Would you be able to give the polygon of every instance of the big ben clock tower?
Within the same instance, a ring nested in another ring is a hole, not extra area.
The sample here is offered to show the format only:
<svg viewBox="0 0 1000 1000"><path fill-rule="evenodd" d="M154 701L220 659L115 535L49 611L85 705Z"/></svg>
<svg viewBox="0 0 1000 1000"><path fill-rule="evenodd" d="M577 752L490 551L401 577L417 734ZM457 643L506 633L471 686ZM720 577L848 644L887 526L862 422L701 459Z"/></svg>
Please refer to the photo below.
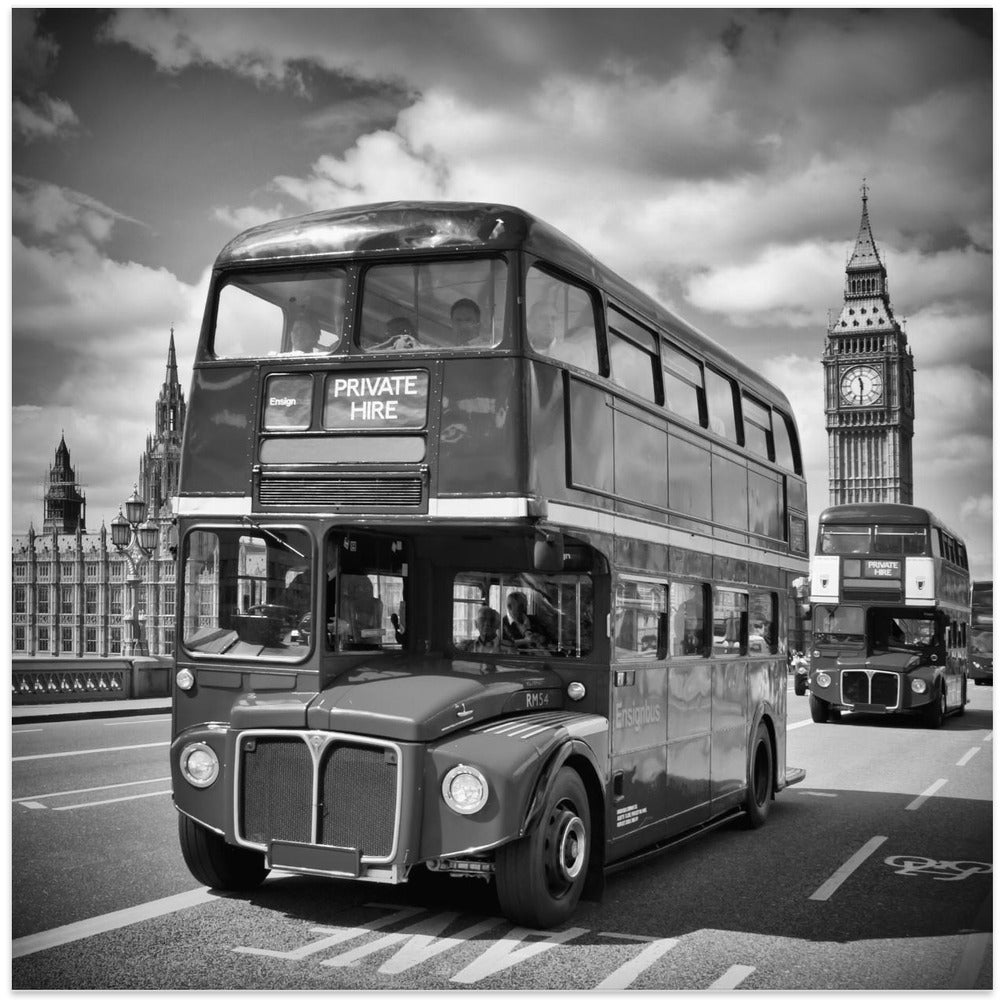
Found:
<svg viewBox="0 0 1000 1000"><path fill-rule="evenodd" d="M828 329L823 358L829 454L830 504L881 502L912 504L913 500L912 445L914 411L913 396L913 362L906 335L893 315L888 293L886 271L873 238L867 209L868 189L863 184L861 222L855 246L847 266L843 309Z"/></svg>

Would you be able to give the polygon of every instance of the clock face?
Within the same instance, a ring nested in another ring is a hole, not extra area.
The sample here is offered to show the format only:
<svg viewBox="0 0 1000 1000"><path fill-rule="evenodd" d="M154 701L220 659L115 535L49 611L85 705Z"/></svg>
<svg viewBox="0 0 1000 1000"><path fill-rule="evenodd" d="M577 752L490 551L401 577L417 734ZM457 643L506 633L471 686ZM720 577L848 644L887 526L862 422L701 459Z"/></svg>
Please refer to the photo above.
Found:
<svg viewBox="0 0 1000 1000"><path fill-rule="evenodd" d="M840 386L842 398L847 404L857 406L868 406L876 404L881 400L883 392L883 381L881 371L871 366L862 365L852 367L846 370L841 377Z"/></svg>

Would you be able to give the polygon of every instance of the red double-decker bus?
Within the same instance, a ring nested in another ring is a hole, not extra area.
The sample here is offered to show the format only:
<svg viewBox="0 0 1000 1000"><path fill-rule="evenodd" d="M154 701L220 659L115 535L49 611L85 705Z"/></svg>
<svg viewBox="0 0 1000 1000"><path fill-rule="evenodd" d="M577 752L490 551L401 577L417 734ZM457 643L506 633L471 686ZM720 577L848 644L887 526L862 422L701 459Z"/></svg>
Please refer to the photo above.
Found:
<svg viewBox="0 0 1000 1000"><path fill-rule="evenodd" d="M843 711L865 714L922 713L931 727L939 727L949 713L962 714L967 700L968 650L971 604L971 586L966 545L931 512L908 504L849 504L829 508L820 515L816 549L811 561L812 651L807 684L813 721L822 723L837 719Z"/></svg>
<svg viewBox="0 0 1000 1000"><path fill-rule="evenodd" d="M545 927L568 919L583 891L598 895L607 871L735 818L762 825L774 794L803 775L785 762L787 628L794 607L789 581L807 571L806 492L794 419L786 397L760 375L621 279L553 228L517 208L482 204L395 203L324 212L258 227L231 241L216 261L194 370L177 504L180 588L171 760L182 851L191 870L205 885L250 888L274 869L397 884L419 871L495 879L503 911L516 923Z"/></svg>

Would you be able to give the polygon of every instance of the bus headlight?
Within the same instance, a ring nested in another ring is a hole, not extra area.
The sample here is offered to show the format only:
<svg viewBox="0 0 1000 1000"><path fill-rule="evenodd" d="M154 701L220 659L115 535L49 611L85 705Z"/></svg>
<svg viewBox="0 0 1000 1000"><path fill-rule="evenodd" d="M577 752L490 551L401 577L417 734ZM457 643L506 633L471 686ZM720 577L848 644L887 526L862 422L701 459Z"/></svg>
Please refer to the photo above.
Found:
<svg viewBox="0 0 1000 1000"><path fill-rule="evenodd" d="M920 678L913 678L911 681L911 689L914 693L919 694L925 693L927 689L927 685L926 681Z"/></svg>
<svg viewBox="0 0 1000 1000"><path fill-rule="evenodd" d="M818 686L822 688L828 688L831 684L831 679L830 675L824 672L818 672L815 679Z"/></svg>
<svg viewBox="0 0 1000 1000"><path fill-rule="evenodd" d="M175 681L178 688L184 691L192 690L195 680L193 673L188 668L183 668L176 674Z"/></svg>
<svg viewBox="0 0 1000 1000"><path fill-rule="evenodd" d="M202 788L210 786L217 778L219 771L219 760L213 749L204 743L195 743L188 746L182 751L179 764L182 775L193 786Z"/></svg>
<svg viewBox="0 0 1000 1000"><path fill-rule="evenodd" d="M586 687L580 682L575 681L568 684L567 691L568 696L571 700L578 701L584 698L586 693Z"/></svg>
<svg viewBox="0 0 1000 1000"><path fill-rule="evenodd" d="M458 765L449 770L442 781L442 794L447 806L457 813L465 815L473 814L481 810L487 801L489 792L487 780L478 769L467 765Z"/></svg>

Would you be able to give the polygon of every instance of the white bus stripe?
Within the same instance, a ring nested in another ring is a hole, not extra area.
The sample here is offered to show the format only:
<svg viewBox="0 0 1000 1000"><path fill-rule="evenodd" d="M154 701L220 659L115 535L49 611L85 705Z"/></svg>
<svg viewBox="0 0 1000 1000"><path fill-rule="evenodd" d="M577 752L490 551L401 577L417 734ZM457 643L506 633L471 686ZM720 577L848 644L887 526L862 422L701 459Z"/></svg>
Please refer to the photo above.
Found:
<svg viewBox="0 0 1000 1000"><path fill-rule="evenodd" d="M922 793L905 807L908 810L914 811L920 808L923 803L947 783L947 779L938 779Z"/></svg>
<svg viewBox="0 0 1000 1000"><path fill-rule="evenodd" d="M20 756L12 757L12 762L20 762L101 753L163 747L170 746L169 741L154 743L79 750Z"/></svg>
<svg viewBox="0 0 1000 1000"><path fill-rule="evenodd" d="M197 889L62 926L12 940L12 958L15 959L94 936L107 931L123 928L143 921L223 898L212 894L206 886Z"/></svg>
<svg viewBox="0 0 1000 1000"><path fill-rule="evenodd" d="M91 807L157 796L171 794L171 788L159 791L143 793L134 795L68 805L64 806L52 807L52 811L65 811Z"/></svg>
<svg viewBox="0 0 1000 1000"><path fill-rule="evenodd" d="M20 802L33 801L48 798L121 788L170 780L170 775L161 778L151 779L83 788L14 798L12 801L16 803Z"/></svg>
<svg viewBox="0 0 1000 1000"><path fill-rule="evenodd" d="M972 747L956 764L957 767L965 766L970 759L978 753L981 748L979 747Z"/></svg>
<svg viewBox="0 0 1000 1000"><path fill-rule="evenodd" d="M626 962L593 988L600 990L621 990L626 989L648 968L677 944L680 939L670 938L668 939L655 939L643 949L638 955ZM626 937L628 936L602 932L601 936Z"/></svg>
<svg viewBox="0 0 1000 1000"><path fill-rule="evenodd" d="M864 861L880 847L888 838L884 836L877 836L872 838L864 845L827 880L809 899L819 901L829 900L836 891Z"/></svg>
<svg viewBox="0 0 1000 1000"><path fill-rule="evenodd" d="M755 967L742 965L735 965L730 967L724 975L707 987L708 990L720 990L724 991L733 990L751 974L755 971Z"/></svg>

